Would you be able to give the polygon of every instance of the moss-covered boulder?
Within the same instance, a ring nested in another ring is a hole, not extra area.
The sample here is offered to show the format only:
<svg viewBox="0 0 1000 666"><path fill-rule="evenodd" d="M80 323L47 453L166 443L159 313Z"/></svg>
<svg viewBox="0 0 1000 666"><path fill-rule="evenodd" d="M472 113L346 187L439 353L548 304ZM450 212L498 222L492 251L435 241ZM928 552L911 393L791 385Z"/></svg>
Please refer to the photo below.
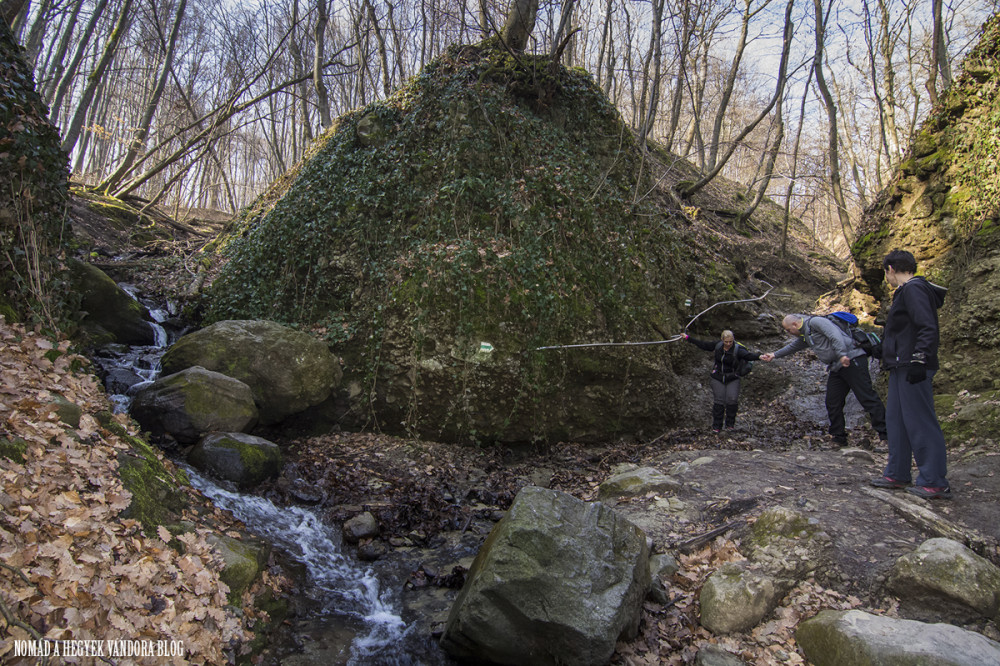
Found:
<svg viewBox="0 0 1000 666"><path fill-rule="evenodd" d="M962 544L949 539L937 538L925 541L916 550L901 557L894 563L887 580L887 587L906 601L915 601L919 607L934 609L935 613L940 613L943 606L957 604L990 619L1000 618L1000 568L976 554Z"/></svg>
<svg viewBox="0 0 1000 666"><path fill-rule="evenodd" d="M795 638L809 662L815 666L877 666L888 665L911 666L977 666L1000 663L1000 644L980 634L947 624L930 624L875 615L856 610L840 611L824 610L812 618L801 623L796 630Z"/></svg>
<svg viewBox="0 0 1000 666"><path fill-rule="evenodd" d="M257 320L221 321L182 337L164 354L161 362L164 373L175 373L195 365L238 380L250 387L262 424L273 424L324 401L339 384L342 376L339 359L331 354L326 344L308 334L270 321Z"/></svg>
<svg viewBox="0 0 1000 666"><path fill-rule="evenodd" d="M270 554L270 547L262 542L240 540L227 535L214 533L205 538L219 553L223 560L223 567L219 577L229 588L228 598L230 603L238 605L243 594L257 578L267 561Z"/></svg>
<svg viewBox="0 0 1000 666"><path fill-rule="evenodd" d="M598 666L608 663L617 640L635 637L645 596L650 586L649 554L645 533L600 503L585 503L564 493L531 486L521 489L505 517L494 528L478 554L449 616L440 644L450 653L461 659L504 664L535 665L573 664Z"/></svg>
<svg viewBox="0 0 1000 666"><path fill-rule="evenodd" d="M700 623L708 630L718 634L746 631L755 626L773 611L787 590L772 577L765 573L748 568L746 563L730 563L723 565L706 580L700 592Z"/></svg>
<svg viewBox="0 0 1000 666"><path fill-rule="evenodd" d="M131 451L120 453L118 457L118 473L123 485L133 495L130 504L122 513L121 517L136 520L143 524L143 529L148 535L156 534L158 526L176 523L188 506L188 497L182 488L188 485L187 476L181 472L175 473L168 469L156 451L142 438L131 435L116 421L108 420L105 426L131 445Z"/></svg>
<svg viewBox="0 0 1000 666"><path fill-rule="evenodd" d="M33 75L5 21L0 20L0 313L10 321L25 321L34 317L41 318L58 317L66 311L68 292L64 287L59 262L67 240L65 211L68 194L69 169L67 156L62 150L60 136L48 120L48 110L35 89Z"/></svg>
<svg viewBox="0 0 1000 666"><path fill-rule="evenodd" d="M651 467L637 467L632 469L623 470L611 476L600 485L598 499L602 501L608 501L618 498L642 496L649 492L666 493L675 492L683 486L679 481Z"/></svg>
<svg viewBox="0 0 1000 666"><path fill-rule="evenodd" d="M344 422L451 441L606 440L614 433L660 433L680 414L669 347L537 351L536 347L581 342L655 340L682 328L686 295L726 289L696 267L683 241L688 222L657 209L636 142L617 111L587 73L526 54L514 58L493 40L477 45L451 48L393 96L346 115L317 142L308 158L253 205L225 247L228 262L208 294L208 320L263 317L310 327L326 336L345 363L346 378L339 396L349 409Z"/></svg>
<svg viewBox="0 0 1000 666"><path fill-rule="evenodd" d="M967 441L976 436L983 435L991 436L1000 431L1000 391L973 392L961 391L956 394L941 394L935 396L935 409L943 432L948 442Z"/></svg>
<svg viewBox="0 0 1000 666"><path fill-rule="evenodd" d="M823 571L829 566L832 546L832 539L823 529L819 522L798 511L781 506L776 506L762 513L753 524L750 534L744 541L744 550L756 567L775 577L786 591L808 576Z"/></svg>
<svg viewBox="0 0 1000 666"><path fill-rule="evenodd" d="M949 287L949 295L940 311L942 368L935 378L935 386L946 393L995 389L1000 355L1000 304L996 298L1000 285L1000 155L996 148L1000 138L1000 15L985 24L981 40L965 59L962 74L943 95L913 140L910 157L901 165L899 173L865 213L852 253L868 292L887 307L889 299L888 288L883 283L882 259L891 249L910 250L918 259L918 268L931 280ZM976 429L979 434L987 434L986 426Z"/></svg>
<svg viewBox="0 0 1000 666"><path fill-rule="evenodd" d="M276 477L280 474L283 463L283 459L279 446L265 439L241 433L212 433L203 437L187 456L193 466L218 478L230 481L244 488L255 486L267 479Z"/></svg>
<svg viewBox="0 0 1000 666"><path fill-rule="evenodd" d="M137 391L130 410L131 415L148 431L158 438L168 436L183 444L194 444L205 434L217 431L247 431L257 423L258 413L250 388L239 380L196 366L160 378Z"/></svg>
<svg viewBox="0 0 1000 666"><path fill-rule="evenodd" d="M24 455L27 449L27 442L19 438L12 439L0 438L0 457L6 458L22 465L25 461Z"/></svg>
<svg viewBox="0 0 1000 666"><path fill-rule="evenodd" d="M83 408L77 404L68 400L61 395L55 395L50 403L51 410L57 414L60 421L70 427L75 429L79 427L80 421L83 415Z"/></svg>
<svg viewBox="0 0 1000 666"><path fill-rule="evenodd" d="M92 347L110 343L118 343L134 345L152 345L155 341L155 332L150 323L151 319L147 309L123 290L106 274L98 268L87 263L72 259L68 261L71 283L81 298L81 313L79 337Z"/></svg>

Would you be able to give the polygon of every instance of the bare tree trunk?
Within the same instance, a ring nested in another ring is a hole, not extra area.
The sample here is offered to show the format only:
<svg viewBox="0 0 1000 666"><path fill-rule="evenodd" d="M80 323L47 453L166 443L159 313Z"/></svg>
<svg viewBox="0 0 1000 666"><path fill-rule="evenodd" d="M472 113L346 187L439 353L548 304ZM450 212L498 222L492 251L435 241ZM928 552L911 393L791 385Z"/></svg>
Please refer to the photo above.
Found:
<svg viewBox="0 0 1000 666"><path fill-rule="evenodd" d="M74 3L72 12L66 24L57 48L50 62L46 72L45 80L40 89L41 96L48 102L54 92L65 69L64 61L74 34L76 24L83 5L83 0L78 0Z"/></svg>
<svg viewBox="0 0 1000 666"><path fill-rule="evenodd" d="M290 39L290 52L292 56L293 73L296 78L301 77L304 71L304 61L298 35L298 25L299 21L298 10L298 0L293 0L292 7L292 33ZM308 106L308 85L306 81L302 81L299 85L298 107L301 111L303 130L303 138L306 143L312 143L313 137Z"/></svg>
<svg viewBox="0 0 1000 666"><path fill-rule="evenodd" d="M788 232L791 215L791 203L796 183L798 167L798 157L802 132L805 122L806 108L813 71L811 68L804 86L800 106L799 120L792 152L790 174L785 200L780 256L786 257Z"/></svg>
<svg viewBox="0 0 1000 666"><path fill-rule="evenodd" d="M209 144L210 146L209 154L219 172L224 184L231 212L235 212L238 207L236 197L227 174L227 170L223 167L223 163L216 150L213 144ZM171 75L179 94L196 126L199 130L203 129L201 121L196 112L191 101L190 92L185 89L177 78L175 71L171 67ZM305 85L310 76L299 73L299 79L300 85Z"/></svg>
<svg viewBox="0 0 1000 666"><path fill-rule="evenodd" d="M332 122L331 114L327 90L323 78L323 70L326 28L328 23L327 0L316 0L318 15L314 36L315 43L313 69L313 81L317 93L320 118L323 128L328 128Z"/></svg>
<svg viewBox="0 0 1000 666"><path fill-rule="evenodd" d="M770 0L766 0L757 10L751 11L752 0L744 0L744 9L739 37L737 41L735 53L722 90L721 96L714 123L709 148L708 160L706 166L710 170L715 168L722 138L722 129L732 95L746 45L750 21L759 12L766 7Z"/></svg>
<svg viewBox="0 0 1000 666"><path fill-rule="evenodd" d="M153 118L156 112L172 66L175 49L186 7L187 0L179 0L172 29L169 37L163 45L164 51L164 57L160 72L140 122L135 131L135 135L119 167L99 187L105 191L109 191L116 187L130 170L149 133ZM160 28L157 20L156 30L160 33ZM154 21L155 17L155 4L154 6Z"/></svg>
<svg viewBox="0 0 1000 666"><path fill-rule="evenodd" d="M379 27L378 20L373 6L370 0L363 0L363 4L367 7L370 22L375 35L378 48L383 80L383 93L386 98L390 96L392 88L391 73L388 62L388 57L385 40Z"/></svg>
<svg viewBox="0 0 1000 666"><path fill-rule="evenodd" d="M839 154L839 143L837 117L837 109L823 74L823 66L825 39L825 17L821 0L814 0L816 24L815 38L816 42L813 66L817 85L826 108L829 125L828 157L830 162L830 180L832 195L836 207L842 233L848 246L852 243L853 232L841 181Z"/></svg>
<svg viewBox="0 0 1000 666"><path fill-rule="evenodd" d="M885 93L883 101L885 122L889 146L889 168L892 169L898 162L901 156L899 129L896 120L896 111L897 101L894 63L893 58L894 51L891 30L891 20L887 0L879 0L880 14L880 53L882 61Z"/></svg>
<svg viewBox="0 0 1000 666"><path fill-rule="evenodd" d="M606 76L604 72L605 55L607 52L609 61L613 50L613 45L610 43L612 38L612 20L613 0L607 0L602 29L602 35L598 55L596 71L597 75L596 80L597 85L603 89L607 95L609 88L609 82L604 81L611 78L612 74L609 67Z"/></svg>
<svg viewBox="0 0 1000 666"><path fill-rule="evenodd" d="M50 19L49 13L52 6L51 0L43 0L37 12L36 17L29 30L27 39L24 40L25 58L31 68L34 69L37 65L38 56L41 49L42 39L47 25Z"/></svg>
<svg viewBox="0 0 1000 666"><path fill-rule="evenodd" d="M108 0L98 0L90 20L77 45L73 58L56 87L56 92L50 107L50 120L54 125L58 125L63 101L70 90L80 64L92 40L97 24L108 4Z"/></svg>
<svg viewBox="0 0 1000 666"><path fill-rule="evenodd" d="M93 101L97 86L101 82L122 38L126 32L133 0L124 0L115 26L112 31L101 57L94 70L87 78L87 84L81 97L80 102L65 134L62 146L64 152L71 153L79 137L88 110Z"/></svg>
<svg viewBox="0 0 1000 666"><path fill-rule="evenodd" d="M675 85L672 96L669 122L664 142L667 149L672 151L681 114L686 88L686 81L688 61L692 30L691 21L691 3L683 2L680 17L681 25L681 33L678 40L678 53L676 66Z"/></svg>
<svg viewBox="0 0 1000 666"><path fill-rule="evenodd" d="M650 28L650 42L649 53L645 63L643 93L644 102L641 106L642 116L638 134L638 138L645 142L651 133L656 117L659 103L661 83L662 39L662 30L664 0L652 0L652 24Z"/></svg>
<svg viewBox="0 0 1000 666"><path fill-rule="evenodd" d="M753 201L741 212L736 225L740 229L749 219L759 206L766 194L767 189L771 181L778 155L784 139L784 119L783 114L784 82L787 78L787 59L783 59L779 73L779 90L775 112L775 136L768 152L763 175L760 179ZM790 44L793 30L791 15L794 0L788 0L785 16L785 38L786 44Z"/></svg>
<svg viewBox="0 0 1000 666"><path fill-rule="evenodd" d="M566 34L572 20L572 15L576 0L563 0L559 25L551 43L550 58L553 69L556 66L563 50L573 34L573 30Z"/></svg>
<svg viewBox="0 0 1000 666"><path fill-rule="evenodd" d="M404 49L402 43L400 30L397 27L394 16L394 7L391 2L388 5L388 19L393 40L396 61L395 65L396 69L395 73L397 81L402 82L408 78L403 56Z"/></svg>
<svg viewBox="0 0 1000 666"><path fill-rule="evenodd" d="M296 79L283 82L240 104L236 104L236 100L257 81L258 76L253 80L245 83L244 87L234 93L224 105L212 111L209 116L214 115L215 117L209 126L200 130L196 135L185 140L182 146L150 168L144 173L125 183L116 190L114 194L120 196L134 191L168 167L182 159L193 147L210 137L226 122L234 116L261 101L298 83ZM201 118L163 142L147 154L151 154L177 137L183 132L195 126L200 126L205 118ZM273 60L277 52L274 52L263 67L265 71Z"/></svg>
<svg viewBox="0 0 1000 666"><path fill-rule="evenodd" d="M501 34L503 40L513 51L524 51L535 25L536 17L539 4L539 0L514 0L508 14L507 19Z"/></svg>
<svg viewBox="0 0 1000 666"><path fill-rule="evenodd" d="M931 59L926 87L932 103L936 105L938 98L938 92L937 78L940 73L941 80L941 90L945 89L951 84L952 76L945 41L945 33L942 14L943 0L932 0L932 20L933 24L932 37L932 48Z"/></svg>
<svg viewBox="0 0 1000 666"><path fill-rule="evenodd" d="M22 14L26 14L25 8L28 4L28 0L0 0L0 20L3 20L11 29L12 34L16 37L18 33L18 19Z"/></svg>
<svg viewBox="0 0 1000 666"><path fill-rule="evenodd" d="M717 162L714 168L698 181L679 191L681 198L687 198L699 191L716 177L731 157L742 140L770 113L784 93L784 89L787 82L787 65L794 31L791 19L791 11L794 0L788 0L785 17L782 52L780 59L775 93L766 108L752 121L743 130L731 143L729 148ZM814 0L818 3L822 0Z"/></svg>

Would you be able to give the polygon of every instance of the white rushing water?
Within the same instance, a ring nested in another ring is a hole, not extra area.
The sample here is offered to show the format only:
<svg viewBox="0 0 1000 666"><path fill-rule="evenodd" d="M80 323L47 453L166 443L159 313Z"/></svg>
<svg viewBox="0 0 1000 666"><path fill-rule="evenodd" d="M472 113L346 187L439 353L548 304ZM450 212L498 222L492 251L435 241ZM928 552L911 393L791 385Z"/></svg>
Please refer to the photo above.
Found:
<svg viewBox="0 0 1000 666"><path fill-rule="evenodd" d="M279 547L306 567L310 594L327 612L347 615L362 621L366 632L356 637L352 646L352 664L408 664L413 662L404 655L387 654L403 639L407 629L387 593L381 591L379 582L370 569L362 569L350 558L342 554L340 535L309 509L294 506L278 507L264 497L243 494L224 489L189 468L192 485L213 501L216 506L230 511L253 532Z"/></svg>

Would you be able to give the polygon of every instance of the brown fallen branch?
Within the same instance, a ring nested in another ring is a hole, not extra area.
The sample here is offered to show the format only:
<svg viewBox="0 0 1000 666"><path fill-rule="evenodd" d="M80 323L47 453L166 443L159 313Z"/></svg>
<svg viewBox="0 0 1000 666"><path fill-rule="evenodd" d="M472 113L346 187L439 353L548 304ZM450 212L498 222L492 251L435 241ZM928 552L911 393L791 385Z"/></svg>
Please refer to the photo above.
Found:
<svg viewBox="0 0 1000 666"><path fill-rule="evenodd" d="M741 520L735 520L719 527L684 541L674 546L673 549L679 553L688 554L702 547L710 542L717 537L729 531L744 522Z"/></svg>
<svg viewBox="0 0 1000 666"><path fill-rule="evenodd" d="M938 536L962 543L981 556L1000 566L1000 543L995 538L983 535L970 528L960 527L931 510L906 498L884 491L863 486L859 489L863 493L887 503L906 519L917 526Z"/></svg>
<svg viewBox="0 0 1000 666"><path fill-rule="evenodd" d="M15 614L14 610L8 607L2 597L0 597L0 615L7 624L8 627L13 626L20 628L30 635L32 639L40 643L44 638L35 628L23 621ZM0 562L1 567L15 574L26 584L33 588L38 589L19 568ZM42 666L47 666L49 660L47 656L43 656L38 663Z"/></svg>

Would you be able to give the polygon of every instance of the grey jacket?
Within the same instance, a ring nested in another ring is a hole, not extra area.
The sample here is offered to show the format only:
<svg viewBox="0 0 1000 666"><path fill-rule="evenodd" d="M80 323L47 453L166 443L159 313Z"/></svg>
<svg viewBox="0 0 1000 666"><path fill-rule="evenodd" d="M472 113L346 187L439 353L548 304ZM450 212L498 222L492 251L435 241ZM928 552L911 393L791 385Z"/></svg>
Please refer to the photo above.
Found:
<svg viewBox="0 0 1000 666"><path fill-rule="evenodd" d="M773 353L775 358L785 357L807 348L812 348L819 360L826 364L829 372L837 371L841 366L839 360L845 355L852 359L865 354L839 326L823 316L806 316L801 329L802 335L784 347Z"/></svg>

